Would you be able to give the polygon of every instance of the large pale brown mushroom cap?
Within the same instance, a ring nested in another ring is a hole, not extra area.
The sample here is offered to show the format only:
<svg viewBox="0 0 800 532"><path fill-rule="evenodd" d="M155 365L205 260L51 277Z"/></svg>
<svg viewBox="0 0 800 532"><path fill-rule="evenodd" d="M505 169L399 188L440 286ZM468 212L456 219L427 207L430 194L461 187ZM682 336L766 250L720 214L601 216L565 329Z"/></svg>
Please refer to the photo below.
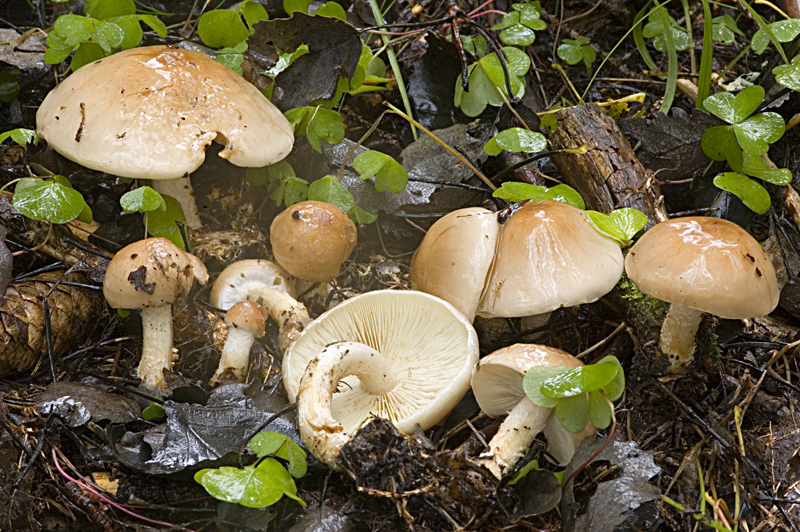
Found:
<svg viewBox="0 0 800 532"><path fill-rule="evenodd" d="M316 201L305 201L291 206L278 215L273 221L270 228L270 239L275 258L286 271L297 278L317 282L329 282L338 275L342 264L349 256L355 247L357 240L356 226L342 210L328 203Z"/></svg>
<svg viewBox="0 0 800 532"><path fill-rule="evenodd" d="M411 277L417 289L444 299L452 304L466 316L469 321L473 320L495 252L500 226L494 213L478 206L454 211L441 218L431 226L413 257L411 264Z"/></svg>
<svg viewBox="0 0 800 532"><path fill-rule="evenodd" d="M595 301L611 290L620 278L623 270L623 257L617 242L600 234L586 219L583 211L561 202L548 200L525 203L513 214L502 228L494 263L476 314L485 317L515 317L542 314L556 309Z"/></svg>
<svg viewBox="0 0 800 532"><path fill-rule="evenodd" d="M165 238L150 238L130 244L119 251L108 266L104 279L103 288L104 296L111 307L122 309L138 309L171 304L188 293L195 279L204 285L208 278L206 268L195 256L185 252Z"/></svg>
<svg viewBox="0 0 800 532"><path fill-rule="evenodd" d="M253 86L236 73L202 53L164 46L131 49L96 61L81 68L48 94L37 113L37 131L57 151L73 161L89 168L128 178L163 179L181 178L195 170L204 162L206 145L217 139L226 143L219 155L237 166L260 167L279 161L290 153L293 142L292 128L281 112Z"/></svg>
<svg viewBox="0 0 800 532"><path fill-rule="evenodd" d="M625 260L626 272L642 292L664 301L702 311L727 319L744 319L768 314L778 305L779 293L775 272L771 262L757 241L739 226L725 220L707 217L686 217L663 222L648 230L631 249Z"/></svg>

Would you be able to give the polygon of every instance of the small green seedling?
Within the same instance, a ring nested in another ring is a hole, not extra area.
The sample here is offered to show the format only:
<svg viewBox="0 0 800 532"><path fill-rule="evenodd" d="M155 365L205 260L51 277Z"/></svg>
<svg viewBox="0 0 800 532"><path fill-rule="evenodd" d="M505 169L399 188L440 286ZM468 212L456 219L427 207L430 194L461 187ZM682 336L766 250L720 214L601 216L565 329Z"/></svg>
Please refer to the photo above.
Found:
<svg viewBox="0 0 800 532"><path fill-rule="evenodd" d="M776 81L783 86L795 91L800 91L800 54L792 59L791 64L776 66L773 70Z"/></svg>
<svg viewBox="0 0 800 532"><path fill-rule="evenodd" d="M629 208L623 208L613 211L609 215L595 211L586 211L586 218L598 232L617 241L622 247L629 246L634 235L647 225L648 221L646 215L637 209ZM570 186L563 184L551 188L517 182L505 182L499 189L494 192L493 196L516 202L527 200L533 201L550 200L561 201L581 210L585 210L585 204L579 193Z"/></svg>
<svg viewBox="0 0 800 532"><path fill-rule="evenodd" d="M593 47L589 45L590 39L585 37L573 40L569 39L563 39L563 43L558 47L557 52L558 57L562 59L571 65L575 65L582 60L588 72L591 68L591 64L596 60L596 53Z"/></svg>
<svg viewBox="0 0 800 532"><path fill-rule="evenodd" d="M167 416L162 405L156 402L152 402L147 407L142 410L142 417L144 420L151 421L162 420ZM158 399L161 399L160 395Z"/></svg>
<svg viewBox="0 0 800 532"><path fill-rule="evenodd" d="M735 95L728 93L719 93L709 96L704 102L705 109L730 125L711 127L704 132L701 141L703 151L710 159L718 161L727 161L733 172L726 172L716 177L714 181L715 185L739 197L747 207L760 214L766 213L770 206L770 198L763 186L747 176L757 177L777 185L787 185L791 180L791 172L786 169L772 169L760 157L768 152L769 146L781 138L785 130L785 123L780 115L770 112L761 113L751 116L764 99L765 93L761 86L755 85L744 89Z"/></svg>
<svg viewBox="0 0 800 532"><path fill-rule="evenodd" d="M528 46L534 43L535 39L535 31L540 31L546 29L547 25L541 18L541 6L539 0L534 2L520 3L512 4L512 11L505 15L500 23L490 28L495 31L501 30L500 39L504 44L514 46Z"/></svg>
<svg viewBox="0 0 800 532"><path fill-rule="evenodd" d="M60 224L66 223L77 218L82 222L89 223L93 220L91 210L80 193L73 189L68 179L63 176L55 175L47 178L22 178L16 183L12 203L14 208L30 219Z"/></svg>
<svg viewBox="0 0 800 532"><path fill-rule="evenodd" d="M168 239L181 249L185 250L185 244L183 236L177 224L180 223L186 225L186 220L180 203L172 197L167 195L161 195L164 202L164 209L158 208L146 213L147 217L147 230L150 235L156 237L160 237Z"/></svg>
<svg viewBox="0 0 800 532"><path fill-rule="evenodd" d="M120 199L120 205L126 213L131 213L136 212L145 213L157 210L166 211L166 202L159 192L148 186L141 186L124 194Z"/></svg>
<svg viewBox="0 0 800 532"><path fill-rule="evenodd" d="M624 370L615 356L607 356L595 364L575 368L546 366L535 367L527 372L523 380L523 387L526 394L533 403L546 408L554 408L557 417L563 426L571 432L576 433L584 429L590 420L596 428L607 428L611 424L613 413L610 403L620 398L625 390Z"/></svg>
<svg viewBox="0 0 800 532"><path fill-rule="evenodd" d="M529 153L539 152L545 149L547 145L546 138L540 133L517 127L504 130L500 132L488 141L484 147L484 151L487 155L494 156L499 155L503 150L518 153L524 152Z"/></svg>
<svg viewBox="0 0 800 532"><path fill-rule="evenodd" d="M268 15L265 8L253 0L246 0L232 9L219 9L206 12L199 18L197 27L198 35L204 44L213 48L232 48L236 47L246 40L253 32L253 25L261 20L268 20Z"/></svg>
<svg viewBox="0 0 800 532"><path fill-rule="evenodd" d="M303 477L307 470L306 453L294 442L282 434L266 431L255 436L250 443L250 447L256 454L258 459L255 464L240 468L230 467L222 467L218 469L202 469L195 474L194 479L204 487L208 493L219 500L252 508L262 508L273 505L285 495L305 507L305 502L298 497L294 479ZM288 462L288 471L280 461L276 457Z"/></svg>
<svg viewBox="0 0 800 532"><path fill-rule="evenodd" d="M800 33L800 19L786 19L768 24L766 28L760 28L753 36L751 43L751 47L756 53L760 54L764 52L771 42L770 33L781 43L792 42Z"/></svg>
<svg viewBox="0 0 800 532"><path fill-rule="evenodd" d="M530 68L530 58L521 50L511 47L503 47L502 52L505 56L506 68L508 72L508 83L499 59L494 52L483 57L468 67L468 91L464 90L461 84L461 76L456 81L454 103L468 116L474 117L480 115L488 105L497 106L503 105L504 101L499 91L508 99L521 98L524 94L525 86L523 78ZM511 95L508 91L508 84L511 88Z"/></svg>
<svg viewBox="0 0 800 532"><path fill-rule="evenodd" d="M315 181L309 186L308 195L309 200L320 201L332 204L344 211L351 219L355 224L360 225L372 223L377 219L377 215L371 213L355 205L355 200L352 194L341 183L335 176L329 175Z"/></svg>
<svg viewBox="0 0 800 532"><path fill-rule="evenodd" d="M22 128L19 128L7 131L0 134L0 144L4 142L6 139L10 138L20 146L25 147L29 144L37 145L41 140L37 132L33 130Z"/></svg>
<svg viewBox="0 0 800 532"><path fill-rule="evenodd" d="M167 34L166 26L156 16L148 14L136 14L136 4L131 0L86 0L84 7L84 16L69 14L62 15L56 20L53 30L48 34L47 41L48 48L43 58L47 64L57 64L66 59L71 53L75 52L70 65L73 71L88 63L115 53L119 50L134 48L142 42L143 32L140 23L144 23L164 39Z"/></svg>
<svg viewBox="0 0 800 532"><path fill-rule="evenodd" d="M344 140L345 130L344 123L341 115L337 112L320 105L289 109L285 114L286 117L293 126L295 135L306 135L309 143L316 152L321 153L321 140L333 145L340 144Z"/></svg>
<svg viewBox="0 0 800 532"><path fill-rule="evenodd" d="M728 44L735 44L735 35L744 36L744 33L739 29L735 20L728 14L712 18L712 29L713 41L716 42Z"/></svg>
<svg viewBox="0 0 800 532"><path fill-rule="evenodd" d="M684 51L689 47L690 43L689 37L685 29L678 25L675 19L669 15L668 11L664 7L660 7L652 11L649 16L649 22L643 27L643 35L647 38L653 38L653 45L657 51L668 52L671 47L678 51Z"/></svg>
<svg viewBox="0 0 800 532"><path fill-rule="evenodd" d="M388 155L377 151L370 150L361 153L354 159L353 166L360 174L358 179L365 180L375 176L375 189L380 192L387 191L395 193L402 192L406 187L408 180L408 175L406 171L395 159Z"/></svg>

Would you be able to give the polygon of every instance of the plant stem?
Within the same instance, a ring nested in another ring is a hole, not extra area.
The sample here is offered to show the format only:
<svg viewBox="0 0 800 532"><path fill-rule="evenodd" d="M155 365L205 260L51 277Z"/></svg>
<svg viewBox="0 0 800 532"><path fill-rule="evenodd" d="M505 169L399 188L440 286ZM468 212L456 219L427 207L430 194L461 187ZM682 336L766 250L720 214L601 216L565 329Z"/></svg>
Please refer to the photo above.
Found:
<svg viewBox="0 0 800 532"><path fill-rule="evenodd" d="M393 72L398 85L398 89L400 93L407 114L412 117L412 112L405 85L395 53L391 47L387 47L386 52ZM368 0L374 17L376 25L384 25L384 20L376 0ZM380 35L384 45L388 44L389 38L387 35ZM412 134L414 139L418 138L416 131L412 125Z"/></svg>
<svg viewBox="0 0 800 532"><path fill-rule="evenodd" d="M698 80L698 95L695 106L699 109L704 110L703 102L710 94L713 54L713 47L712 18L709 0L702 0L704 14L703 47L701 57L700 70Z"/></svg>

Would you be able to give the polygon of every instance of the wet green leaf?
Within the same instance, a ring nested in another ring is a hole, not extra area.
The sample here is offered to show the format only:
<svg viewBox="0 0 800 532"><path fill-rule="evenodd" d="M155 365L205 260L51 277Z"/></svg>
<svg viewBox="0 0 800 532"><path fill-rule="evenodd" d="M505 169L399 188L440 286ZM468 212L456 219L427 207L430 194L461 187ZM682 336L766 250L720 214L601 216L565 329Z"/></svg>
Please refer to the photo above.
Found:
<svg viewBox="0 0 800 532"><path fill-rule="evenodd" d="M606 428L611 425L612 415L611 407L608 404L600 391L593 391L589 393L588 403L589 413L589 418L594 426L601 429Z"/></svg>
<svg viewBox="0 0 800 532"><path fill-rule="evenodd" d="M520 24L518 24L504 30L500 34L500 38L503 43L507 45L518 46L528 46L534 43L536 36L534 30Z"/></svg>
<svg viewBox="0 0 800 532"><path fill-rule="evenodd" d="M769 194L763 186L741 173L735 172L726 172L719 175L714 178L714 184L718 187L731 193L740 199L750 209L759 214L765 214L769 209L771 203Z"/></svg>
<svg viewBox="0 0 800 532"><path fill-rule="evenodd" d="M598 361L597 364L607 363L611 363L616 365L618 369L614 379L600 389L612 401L616 401L623 395L625 388L625 378L624 371L619 361L615 356L609 355Z"/></svg>
<svg viewBox="0 0 800 532"><path fill-rule="evenodd" d="M157 403L152 403L142 410L142 419L149 421L164 419L166 416L165 412L161 404Z"/></svg>
<svg viewBox="0 0 800 532"><path fill-rule="evenodd" d="M313 16L324 16L337 18L341 20L346 21L346 14L342 6L337 3L333 1L329 1L322 5L313 12Z"/></svg>
<svg viewBox="0 0 800 532"><path fill-rule="evenodd" d="M250 444L251 449L256 453L259 458L263 458L270 455L276 456L289 462L289 471L292 476L296 478L300 478L304 476L307 470L307 459L305 451L283 434L270 431L266 431L258 434L251 439Z"/></svg>
<svg viewBox="0 0 800 532"><path fill-rule="evenodd" d="M559 400L544 395L541 390L542 385L546 380L569 371L571 368L567 367L553 366L537 366L530 369L525 375L523 379L523 388L527 397L535 404L542 407L549 408L555 407Z"/></svg>
<svg viewBox="0 0 800 532"><path fill-rule="evenodd" d="M176 222L185 224L186 222L180 203L172 197L167 195L162 195L166 207L163 211L159 209L154 210L147 213L147 225L148 231L151 236L166 238L185 251L185 243Z"/></svg>
<svg viewBox="0 0 800 532"><path fill-rule="evenodd" d="M249 184L253 186L259 186L264 184L271 183L275 186L283 179L287 179L293 177L297 177L291 165L283 160L273 164L259 168L247 168L245 177Z"/></svg>
<svg viewBox="0 0 800 532"><path fill-rule="evenodd" d="M283 0L283 6L284 10L290 17L293 12L297 11L308 14L308 9L312 2L312 0Z"/></svg>
<svg viewBox="0 0 800 532"><path fill-rule="evenodd" d="M589 44L590 38L580 38L575 40L567 39L563 39L562 43L557 50L557 55L569 64L574 65L582 61L588 70L596 58L596 52Z"/></svg>
<svg viewBox="0 0 800 532"><path fill-rule="evenodd" d="M225 502L236 503L249 508L261 508L269 506L277 502L285 494L305 505L296 495L296 487L292 478L279 462L272 458L267 458L256 467L245 467L241 469L230 467L224 467L217 469L203 469L195 474L195 480L202 485L214 497Z"/></svg>
<svg viewBox="0 0 800 532"><path fill-rule="evenodd" d="M310 144L315 151L321 153L320 141L324 141L330 144L339 144L344 138L345 129L342 117L338 112L319 106L290 109L284 114L293 125L295 135L306 135Z"/></svg>
<svg viewBox="0 0 800 532"><path fill-rule="evenodd" d="M741 170L743 159L742 149L740 148L732 126L715 126L705 130L701 138L701 146L706 156L713 160L721 161L726 160L733 170Z"/></svg>
<svg viewBox="0 0 800 532"><path fill-rule="evenodd" d="M585 428L588 422L588 402L587 393L569 397L561 399L555 407L555 413L559 421L565 429L573 433L579 432Z"/></svg>
<svg viewBox="0 0 800 532"><path fill-rule="evenodd" d="M524 96L524 84L521 78L528 70L530 66L530 60L526 54L517 48L506 47L502 49L506 56L506 66L509 76L507 85L505 74L500 62L495 53L487 55L469 67L468 72L469 90L465 92L461 84L461 78L457 78L454 100L456 106L469 116L477 116L482 113L487 105L499 106L503 104L503 97L498 93L499 89L509 98L518 98ZM510 84L513 96L508 93L508 84Z"/></svg>
<svg viewBox="0 0 800 532"><path fill-rule="evenodd" d="M488 44L485 38L479 35L462 35L462 39L465 51L478 58L485 56L488 52Z"/></svg>
<svg viewBox="0 0 800 532"><path fill-rule="evenodd" d="M123 33L123 38L119 46L121 49L129 49L138 46L143 37L143 32L140 23L140 19L135 15L126 15L108 19L108 22L112 22L122 29Z"/></svg>
<svg viewBox="0 0 800 532"><path fill-rule="evenodd" d="M744 89L735 95L731 93L725 92L717 93L709 96L704 102L706 110L721 119L731 124L738 124L746 119L756 110L763 100L765 95L764 89L758 85L753 85Z"/></svg>
<svg viewBox="0 0 800 532"><path fill-rule="evenodd" d="M507 182L502 184L500 189L496 190L492 196L510 200L515 203L526 200L534 201L551 200L560 201L568 204L580 209L585 209L585 205L583 200L579 193L567 185L562 184L551 188L524 183L516 182Z"/></svg>
<svg viewBox="0 0 800 532"><path fill-rule="evenodd" d="M205 13L201 16L198 22L198 34L203 43L207 46L214 48L228 48L233 47L245 40L250 36L250 32L242 20L238 12L231 10L213 10Z"/></svg>
<svg viewBox="0 0 800 532"><path fill-rule="evenodd" d="M88 17L101 20L128 15L132 15L136 13L136 7L133 0L86 0L84 7L84 14Z"/></svg>
<svg viewBox="0 0 800 532"><path fill-rule="evenodd" d="M623 228L619 226L616 220L610 216L596 211L586 211L587 219L594 228L600 233L615 240L622 245L625 246L630 243L630 239Z"/></svg>
<svg viewBox="0 0 800 532"><path fill-rule="evenodd" d="M738 124L733 126L734 132L739 145L743 151L755 155L762 155L768 152L770 143L774 143L782 137L785 130L785 123L782 117L776 113L766 112L751 117Z"/></svg>
<svg viewBox="0 0 800 532"><path fill-rule="evenodd" d="M356 225L366 225L377 221L378 215L369 212L355 205L349 212L348 210L348 215L351 219Z"/></svg>
<svg viewBox="0 0 800 532"><path fill-rule="evenodd" d="M733 44L735 41L735 35L745 36L743 33L738 27L735 20L728 14L712 18L712 35L713 41L729 44ZM767 43L769 40L767 37Z"/></svg>
<svg viewBox="0 0 800 532"><path fill-rule="evenodd" d="M648 218L644 213L634 208L624 208L615 210L608 216L616 223L626 236L629 241L642 229L648 224Z"/></svg>
<svg viewBox="0 0 800 532"><path fill-rule="evenodd" d="M744 153L744 160L741 172L747 175L760 178L776 185L788 185L792 180L792 175L790 170L786 168L780 169L771 168L760 156Z"/></svg>
<svg viewBox="0 0 800 532"><path fill-rule="evenodd" d="M308 200L322 201L333 205L339 208L346 213L350 211L355 206L355 202L352 194L339 181L335 176L329 175L311 183L308 190Z"/></svg>
<svg viewBox="0 0 800 532"><path fill-rule="evenodd" d="M142 186L124 194L120 199L120 203L124 211L129 213L136 212L146 212L153 211L157 209L164 211L166 210L166 204L162 196L155 190L148 186Z"/></svg>
<svg viewBox="0 0 800 532"><path fill-rule="evenodd" d="M790 19L774 22L768 26L778 41L783 43L793 41L800 33L800 20L796 19ZM770 37L766 30L761 27L753 36L751 43L751 48L758 54L762 54L770 43Z"/></svg>
<svg viewBox="0 0 800 532"><path fill-rule="evenodd" d="M544 396L556 399L561 399L600 389L610 383L614 378L619 370L619 365L607 360L607 362L573 368L567 371L546 380L541 386L541 392Z"/></svg>
<svg viewBox="0 0 800 532"><path fill-rule="evenodd" d="M218 62L226 66L237 73L242 75L241 65L244 59L243 53L247 50L248 46L247 41L243 41L233 48L223 48L217 52L215 59Z"/></svg>
<svg viewBox="0 0 800 532"><path fill-rule="evenodd" d="M80 193L51 179L22 178L16 185L12 202L14 208L29 218L34 220L47 221L58 224L66 223L78 217L84 208L85 202Z"/></svg>
<svg viewBox="0 0 800 532"><path fill-rule="evenodd" d="M140 21L144 23L154 31L162 38L166 38L167 33L167 29L165 24L159 19L153 15L144 14L140 15L137 15Z"/></svg>
<svg viewBox="0 0 800 532"><path fill-rule="evenodd" d="M90 40L93 32L93 24L92 20L86 17L69 14L58 17L54 25L54 31L63 38L66 45L73 49L79 44ZM48 45L50 44L48 39Z"/></svg>
<svg viewBox="0 0 800 532"><path fill-rule="evenodd" d="M10 138L19 145L25 147L29 144L37 145L40 140L38 133L34 130L22 128L15 129L0 133L0 143L4 142L6 139Z"/></svg>
<svg viewBox="0 0 800 532"><path fill-rule="evenodd" d="M370 151L360 153L353 161L353 167L360 173L359 179L364 180L375 176L375 189L380 192L386 191L398 193L405 189L408 181L408 175L405 169L395 160L389 155L379 152L370 150Z"/></svg>
<svg viewBox="0 0 800 532"><path fill-rule="evenodd" d="M494 137L488 141L484 148L484 152L490 155L495 156L499 154L504 150L517 153L522 152L536 152L544 150L547 146L547 142L544 136L540 133L521 128L510 128L500 132Z"/></svg>
<svg viewBox="0 0 800 532"><path fill-rule="evenodd" d="M800 55L794 57L789 65L784 65L776 66L773 70L776 80L780 84L795 91L800 91Z"/></svg>
<svg viewBox="0 0 800 532"><path fill-rule="evenodd" d="M264 6L252 0L248 0L241 3L238 8L244 18L249 30L252 32L254 24L262 20L268 20L269 18L268 14Z"/></svg>
<svg viewBox="0 0 800 532"><path fill-rule="evenodd" d="M308 182L303 179L295 177L290 177L286 179L282 179L277 187L269 196L279 206L283 203L288 207L297 203L304 201L308 198Z"/></svg>
<svg viewBox="0 0 800 532"><path fill-rule="evenodd" d="M70 67L73 72L92 62L107 56L106 52L97 43L86 42L79 45L72 58L70 63Z"/></svg>

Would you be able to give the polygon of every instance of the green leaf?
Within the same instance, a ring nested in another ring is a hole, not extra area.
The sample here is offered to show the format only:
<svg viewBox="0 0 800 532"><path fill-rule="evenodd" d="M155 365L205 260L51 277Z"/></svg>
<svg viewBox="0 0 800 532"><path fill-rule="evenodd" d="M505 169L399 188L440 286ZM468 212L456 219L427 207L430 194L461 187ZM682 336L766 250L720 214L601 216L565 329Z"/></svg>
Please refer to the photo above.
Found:
<svg viewBox="0 0 800 532"><path fill-rule="evenodd" d="M616 365L618 369L614 379L609 383L601 388L601 390L611 401L615 401L621 397L625 389L625 380L624 371L619 361L615 356L609 355L598 361L597 364L608 363L612 363Z"/></svg>
<svg viewBox="0 0 800 532"><path fill-rule="evenodd" d="M346 213L350 211L355 206L355 202L352 194L339 181L335 176L330 175L322 178L310 184L308 190L308 199L312 200L325 202L333 205L339 208Z"/></svg>
<svg viewBox="0 0 800 532"><path fill-rule="evenodd" d="M133 0L86 0L84 7L84 14L88 17L101 20L128 15L134 15L136 12L136 7Z"/></svg>
<svg viewBox="0 0 800 532"><path fill-rule="evenodd" d="M307 460L305 451L283 434L270 431L266 431L258 434L250 440L250 448L261 458L271 455L275 455L289 462L289 471L292 476L296 478L300 478L304 476L307 470Z"/></svg>
<svg viewBox="0 0 800 532"><path fill-rule="evenodd" d="M54 31L63 38L66 45L72 49L81 43L89 41L92 35L94 27L92 20L86 17L70 14L59 16L54 25ZM50 44L48 34L48 46Z"/></svg>
<svg viewBox="0 0 800 532"><path fill-rule="evenodd" d="M557 366L535 366L526 373L523 379L523 388L527 397L535 404L542 407L549 408L555 407L559 399L554 399L544 395L541 390L542 385L546 380L569 371L570 368Z"/></svg>
<svg viewBox="0 0 800 532"><path fill-rule="evenodd" d="M757 177L764 180L779 186L788 185L792 180L792 174L790 170L785 168L781 169L776 169L772 168L759 156L744 152L744 160L741 172L747 175Z"/></svg>
<svg viewBox="0 0 800 532"><path fill-rule="evenodd" d="M292 177L282 180L278 186L270 195L271 199L279 206L283 203L288 207L307 199L308 187L308 182L303 179L295 177Z"/></svg>
<svg viewBox="0 0 800 532"><path fill-rule="evenodd" d="M78 221L88 224L92 223L93 219L93 214L91 209L88 204L84 201L83 207L77 218Z"/></svg>
<svg viewBox="0 0 800 532"><path fill-rule="evenodd" d="M734 132L739 145L743 151L755 155L762 155L768 152L770 143L774 143L782 137L785 131L785 123L782 117L776 113L766 112L754 116L740 123L733 126Z"/></svg>
<svg viewBox="0 0 800 532"><path fill-rule="evenodd" d="M153 236L166 238L185 251L185 243L176 222L187 223L180 204L177 200L170 196L166 195L161 195L165 203L165 210L157 209L147 213L147 226L149 234Z"/></svg>
<svg viewBox="0 0 800 532"><path fill-rule="evenodd" d="M544 150L547 145L546 138L540 133L521 128L510 128L500 132L487 143L484 147L484 152L489 155L496 156L503 150L516 153L523 152L536 152Z"/></svg>
<svg viewBox="0 0 800 532"><path fill-rule="evenodd" d="M143 37L143 32L141 28L139 16L133 15L127 15L109 19L109 21L115 24L121 28L123 32L123 39L119 45L120 48L125 49L135 48L141 41Z"/></svg>
<svg viewBox="0 0 800 532"><path fill-rule="evenodd" d="M759 85L753 85L744 89L735 95L731 93L724 92L711 95L703 102L706 110L723 120L731 124L738 124L743 121L755 111L764 99L765 95L764 89Z"/></svg>
<svg viewBox="0 0 800 532"><path fill-rule="evenodd" d="M701 138L701 146L706 156L713 160L720 161L727 160L729 165L735 170L740 170L742 166L743 155L732 126L715 126L705 130Z"/></svg>
<svg viewBox="0 0 800 532"><path fill-rule="evenodd" d="M154 31L161 37L166 38L167 33L167 29L165 24L159 19L153 15L144 14L140 15L137 15L140 21L144 23Z"/></svg>
<svg viewBox="0 0 800 532"><path fill-rule="evenodd" d="M615 240L624 246L630 245L630 240L625 232L611 216L595 211L586 211L587 219L597 232Z"/></svg>
<svg viewBox="0 0 800 532"><path fill-rule="evenodd" d="M195 480L202 485L208 493L219 500L231 503L237 503L248 508L261 508L269 506L277 502L284 494L286 490L286 476L293 485L293 480L277 460L268 457L256 467L247 467L240 469L232 467L222 467L218 469L203 469L195 474ZM282 470L285 476L278 472Z"/></svg>
<svg viewBox="0 0 800 532"><path fill-rule="evenodd" d="M80 44L70 62L70 67L73 72L76 71L87 64L107 56L101 46L95 43L87 43L89 42Z"/></svg>
<svg viewBox="0 0 800 532"><path fill-rule="evenodd" d="M646 226L649 220L645 214L637 209L633 208L623 208L616 210L609 214L610 217L623 232L627 238L627 240L631 240L638 232Z"/></svg>
<svg viewBox="0 0 800 532"><path fill-rule="evenodd" d="M166 416L165 412L161 404L155 403L150 403L142 412L142 417L144 420L151 421L155 420L164 419Z"/></svg>
<svg viewBox="0 0 800 532"><path fill-rule="evenodd" d="M478 58L485 56L488 52L488 45L486 40L483 36L479 35L474 36L470 35L461 35L465 51Z"/></svg>
<svg viewBox="0 0 800 532"><path fill-rule="evenodd" d="M361 208L356 205L351 210L347 212L348 215L351 219L356 225L366 225L374 222L378 219L378 215L369 212Z"/></svg>
<svg viewBox="0 0 800 532"><path fill-rule="evenodd" d="M559 421L565 429L573 433L579 432L585 428L588 422L588 400L586 393L561 399L555 407L555 413Z"/></svg>
<svg viewBox="0 0 800 532"><path fill-rule="evenodd" d="M252 0L247 0L240 4L238 9L240 10L250 31L252 32L254 24L262 20L269 20L268 14L264 6Z"/></svg>
<svg viewBox="0 0 800 532"><path fill-rule="evenodd" d="M522 479L529 473L533 470L538 470L539 468L538 460L534 459L528 462L514 477L513 479L508 482L508 485L514 485Z"/></svg>
<svg viewBox="0 0 800 532"><path fill-rule="evenodd" d="M247 168L245 176L249 184L253 186L259 186L270 182L277 184L279 181L293 177L297 177L291 165L283 160L273 164L259 168Z"/></svg>
<svg viewBox="0 0 800 532"><path fill-rule="evenodd" d="M600 389L610 383L616 375L619 369L619 365L607 360L607 362L573 368L565 372L547 379L541 386L541 392L544 396L556 399L561 399Z"/></svg>
<svg viewBox="0 0 800 532"><path fill-rule="evenodd" d="M520 24L519 24L504 30L500 34L500 38L503 43L507 45L520 46L529 46L534 43L536 36L534 30Z"/></svg>
<svg viewBox="0 0 800 532"><path fill-rule="evenodd" d="M297 58L308 53L309 52L308 45L302 43L293 53L286 53L278 50L279 55L277 63L272 67L262 72L265 75L273 79L280 73L290 66Z"/></svg>
<svg viewBox="0 0 800 532"><path fill-rule="evenodd" d="M487 105L500 106L504 103L502 97L498 92L498 88L509 98L521 98L524 94L524 84L521 78L528 70L530 66L530 60L526 54L517 48L505 47L503 51L507 57L507 68L509 76L509 81L513 95L509 95L504 71L495 53L487 55L468 68L469 91L465 91L461 85L461 78L457 78L454 100L456 106L469 116L477 116L482 113Z"/></svg>
<svg viewBox="0 0 800 532"><path fill-rule="evenodd" d="M247 50L248 46L247 41L243 41L234 47L220 49L216 56L215 60L241 75L242 75L241 63L243 62L244 58L243 53Z"/></svg>
<svg viewBox="0 0 800 532"><path fill-rule="evenodd" d="M308 13L308 9L312 2L312 0L284 0L283 3L284 10L290 17L293 12L298 11L306 14Z"/></svg>
<svg viewBox="0 0 800 532"><path fill-rule="evenodd" d="M125 36L123 29L115 23L106 21L101 21L96 24L94 35L94 39L107 54L112 54L116 48L120 46Z"/></svg>
<svg viewBox="0 0 800 532"><path fill-rule="evenodd" d="M146 212L153 211L157 209L164 211L166 210L166 204L162 196L155 190L148 186L142 186L124 194L120 199L120 203L124 211L128 213L137 212Z"/></svg>
<svg viewBox="0 0 800 532"><path fill-rule="evenodd" d="M557 52L558 57L562 59L571 65L575 65L583 59L583 55L581 52L580 45L576 44L576 42L568 39L564 39L563 43L558 47Z"/></svg>
<svg viewBox="0 0 800 532"><path fill-rule="evenodd" d="M593 391L589 393L588 403L589 413L589 418L594 426L601 429L606 428L611 425L612 415L611 409L600 391Z"/></svg>
<svg viewBox="0 0 800 532"><path fill-rule="evenodd" d="M749 208L758 214L765 214L769 209L771 203L769 194L763 186L741 173L735 172L726 172L719 175L714 178L714 184L719 188L731 193L740 199Z"/></svg>
<svg viewBox="0 0 800 532"><path fill-rule="evenodd" d="M370 151L360 153L353 161L353 166L360 174L359 179L364 180L375 176L375 189L380 192L386 191L398 193L405 189L408 181L408 177L407 173L403 167L389 155L379 152L370 150Z"/></svg>
<svg viewBox="0 0 800 532"><path fill-rule="evenodd" d="M52 179L22 178L16 185L12 202L14 208L29 218L41 221L47 221L58 224L62 224L77 218L84 208L85 202L81 194L73 189L58 183Z"/></svg>
<svg viewBox="0 0 800 532"><path fill-rule="evenodd" d="M198 34L205 45L215 48L233 47L245 40L249 37L250 32L236 11L228 10L213 10L205 13L201 16L198 22Z"/></svg>
<svg viewBox="0 0 800 532"><path fill-rule="evenodd" d="M792 58L791 64L776 66L773 70L776 81L782 85L795 91L800 91L800 54Z"/></svg>
<svg viewBox="0 0 800 532"><path fill-rule="evenodd" d="M48 64L57 64L65 60L75 48L75 46L71 45L59 34L54 30L49 33L46 41L48 47L44 55L44 61Z"/></svg>
<svg viewBox="0 0 800 532"><path fill-rule="evenodd" d="M585 205L581 196L573 189L567 185L558 185L549 189L546 187L517 182L504 182L501 187L492 194L495 197L507 199L514 203L526 200L534 201L551 200L560 201L568 204L580 209L585 209Z"/></svg>
<svg viewBox="0 0 800 532"><path fill-rule="evenodd" d="M571 187L565 184L561 184L550 188L548 191L549 199L550 199L566 203L581 210L585 210L585 204L583 199L577 191Z"/></svg>
<svg viewBox="0 0 800 532"><path fill-rule="evenodd" d="M309 143L316 152L321 153L320 141L324 141L335 146L343 141L345 132L344 123L342 117L338 112L321 107L317 107L309 110L310 116L306 133Z"/></svg>
<svg viewBox="0 0 800 532"><path fill-rule="evenodd" d="M0 133L0 143L4 142L6 139L10 138L18 144L24 147L31 143L35 145L41 140L37 132L33 130L22 128L15 129Z"/></svg>
<svg viewBox="0 0 800 532"><path fill-rule="evenodd" d="M454 101L455 105L460 108L463 113L468 116L473 117L479 116L485 109L488 104L495 106L500 106L503 102L494 85L482 68L478 68L478 64L476 63L469 67L468 72L468 91L464 91L462 86L460 76L456 81Z"/></svg>
<svg viewBox="0 0 800 532"><path fill-rule="evenodd" d="M333 1L328 2L323 4L313 12L313 16L321 16L332 17L337 18L341 20L346 21L346 14L342 6L337 3Z"/></svg>
<svg viewBox="0 0 800 532"><path fill-rule="evenodd" d="M17 77L9 72L0 72L0 103L10 103L16 99L20 91L20 86Z"/></svg>
<svg viewBox="0 0 800 532"><path fill-rule="evenodd" d="M788 19L769 24L769 28L772 32L779 42L789 42L794 40L800 33L800 20L796 19ZM751 48L757 53L761 55L770 43L770 38L769 34L765 29L761 28L753 35L751 42Z"/></svg>

